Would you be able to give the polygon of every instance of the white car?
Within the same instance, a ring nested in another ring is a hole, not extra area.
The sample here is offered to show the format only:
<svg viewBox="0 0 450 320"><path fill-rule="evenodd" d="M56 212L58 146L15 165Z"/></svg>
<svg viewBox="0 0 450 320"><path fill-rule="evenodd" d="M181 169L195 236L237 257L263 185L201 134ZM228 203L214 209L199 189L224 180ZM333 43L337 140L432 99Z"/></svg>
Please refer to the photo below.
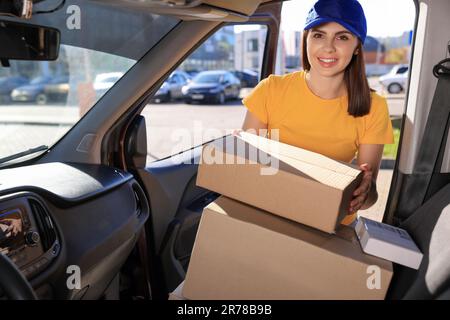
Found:
<svg viewBox="0 0 450 320"><path fill-rule="evenodd" d="M102 73L97 75L94 81L94 82L93 86L96 93L96 97L99 98L105 94L124 74L125 73L119 72L111 72L109 73Z"/></svg>
<svg viewBox="0 0 450 320"><path fill-rule="evenodd" d="M390 72L384 75L379 78L379 82L386 88L389 93L393 94L397 94L405 91L407 84L408 77L409 73L408 71L409 67L408 65L397 65L392 68Z"/></svg>
<svg viewBox="0 0 450 320"><path fill-rule="evenodd" d="M183 71L178 70L173 72L158 90L152 99L154 101L158 103L163 102L169 102L173 99L178 99L183 98L182 87L186 85L191 81L191 77L187 73Z"/></svg>

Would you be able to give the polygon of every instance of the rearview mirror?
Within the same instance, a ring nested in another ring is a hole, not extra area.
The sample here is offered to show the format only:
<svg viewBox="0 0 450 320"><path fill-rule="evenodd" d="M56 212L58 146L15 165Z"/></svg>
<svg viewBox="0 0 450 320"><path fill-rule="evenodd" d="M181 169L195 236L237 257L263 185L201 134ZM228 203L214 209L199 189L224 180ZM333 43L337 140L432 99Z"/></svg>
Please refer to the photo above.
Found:
<svg viewBox="0 0 450 320"><path fill-rule="evenodd" d="M58 58L60 43L60 31L56 29L42 26L32 25L24 23L10 21L4 20L0 20L0 43L2 44L0 47L0 58L3 62L9 60L38 60L42 61L49 60L55 60Z"/></svg>

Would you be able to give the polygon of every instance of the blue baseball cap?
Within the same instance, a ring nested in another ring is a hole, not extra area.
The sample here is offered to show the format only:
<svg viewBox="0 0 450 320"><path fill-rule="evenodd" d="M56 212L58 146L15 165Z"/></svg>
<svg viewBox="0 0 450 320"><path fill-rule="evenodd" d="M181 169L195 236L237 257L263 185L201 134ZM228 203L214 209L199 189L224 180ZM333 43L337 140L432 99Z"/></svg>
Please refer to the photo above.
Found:
<svg viewBox="0 0 450 320"><path fill-rule="evenodd" d="M340 24L359 38L363 45L367 34L367 26L364 12L359 2L355 0L318 0L309 11L304 30L308 30L319 25L330 22L335 22Z"/></svg>

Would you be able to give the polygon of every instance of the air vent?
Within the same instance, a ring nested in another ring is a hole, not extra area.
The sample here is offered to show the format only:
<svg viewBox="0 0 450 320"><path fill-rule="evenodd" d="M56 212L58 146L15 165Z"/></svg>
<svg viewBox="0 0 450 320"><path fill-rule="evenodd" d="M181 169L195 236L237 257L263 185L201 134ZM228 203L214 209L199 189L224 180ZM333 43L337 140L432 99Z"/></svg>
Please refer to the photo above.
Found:
<svg viewBox="0 0 450 320"><path fill-rule="evenodd" d="M56 231L49 215L45 209L38 201L33 199L29 199L29 203L35 219L39 233L42 245L45 252L49 250L52 247L56 240Z"/></svg>

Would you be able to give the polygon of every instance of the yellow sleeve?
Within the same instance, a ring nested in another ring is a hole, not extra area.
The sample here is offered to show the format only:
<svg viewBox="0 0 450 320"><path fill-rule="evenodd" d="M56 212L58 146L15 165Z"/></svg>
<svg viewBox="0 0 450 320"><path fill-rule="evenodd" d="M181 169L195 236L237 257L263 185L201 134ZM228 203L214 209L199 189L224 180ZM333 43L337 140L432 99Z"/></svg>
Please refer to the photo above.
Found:
<svg viewBox="0 0 450 320"><path fill-rule="evenodd" d="M253 89L249 95L242 100L242 102L252 114L254 114L259 120L265 124L267 124L269 120L268 108L269 88L269 77L259 82L259 84Z"/></svg>
<svg viewBox="0 0 450 320"><path fill-rule="evenodd" d="M372 101L371 111L366 120L365 132L360 140L360 144L394 144L394 138L392 125L389 114L389 110L387 104L386 99L382 97L378 97L377 99L373 98Z"/></svg>

